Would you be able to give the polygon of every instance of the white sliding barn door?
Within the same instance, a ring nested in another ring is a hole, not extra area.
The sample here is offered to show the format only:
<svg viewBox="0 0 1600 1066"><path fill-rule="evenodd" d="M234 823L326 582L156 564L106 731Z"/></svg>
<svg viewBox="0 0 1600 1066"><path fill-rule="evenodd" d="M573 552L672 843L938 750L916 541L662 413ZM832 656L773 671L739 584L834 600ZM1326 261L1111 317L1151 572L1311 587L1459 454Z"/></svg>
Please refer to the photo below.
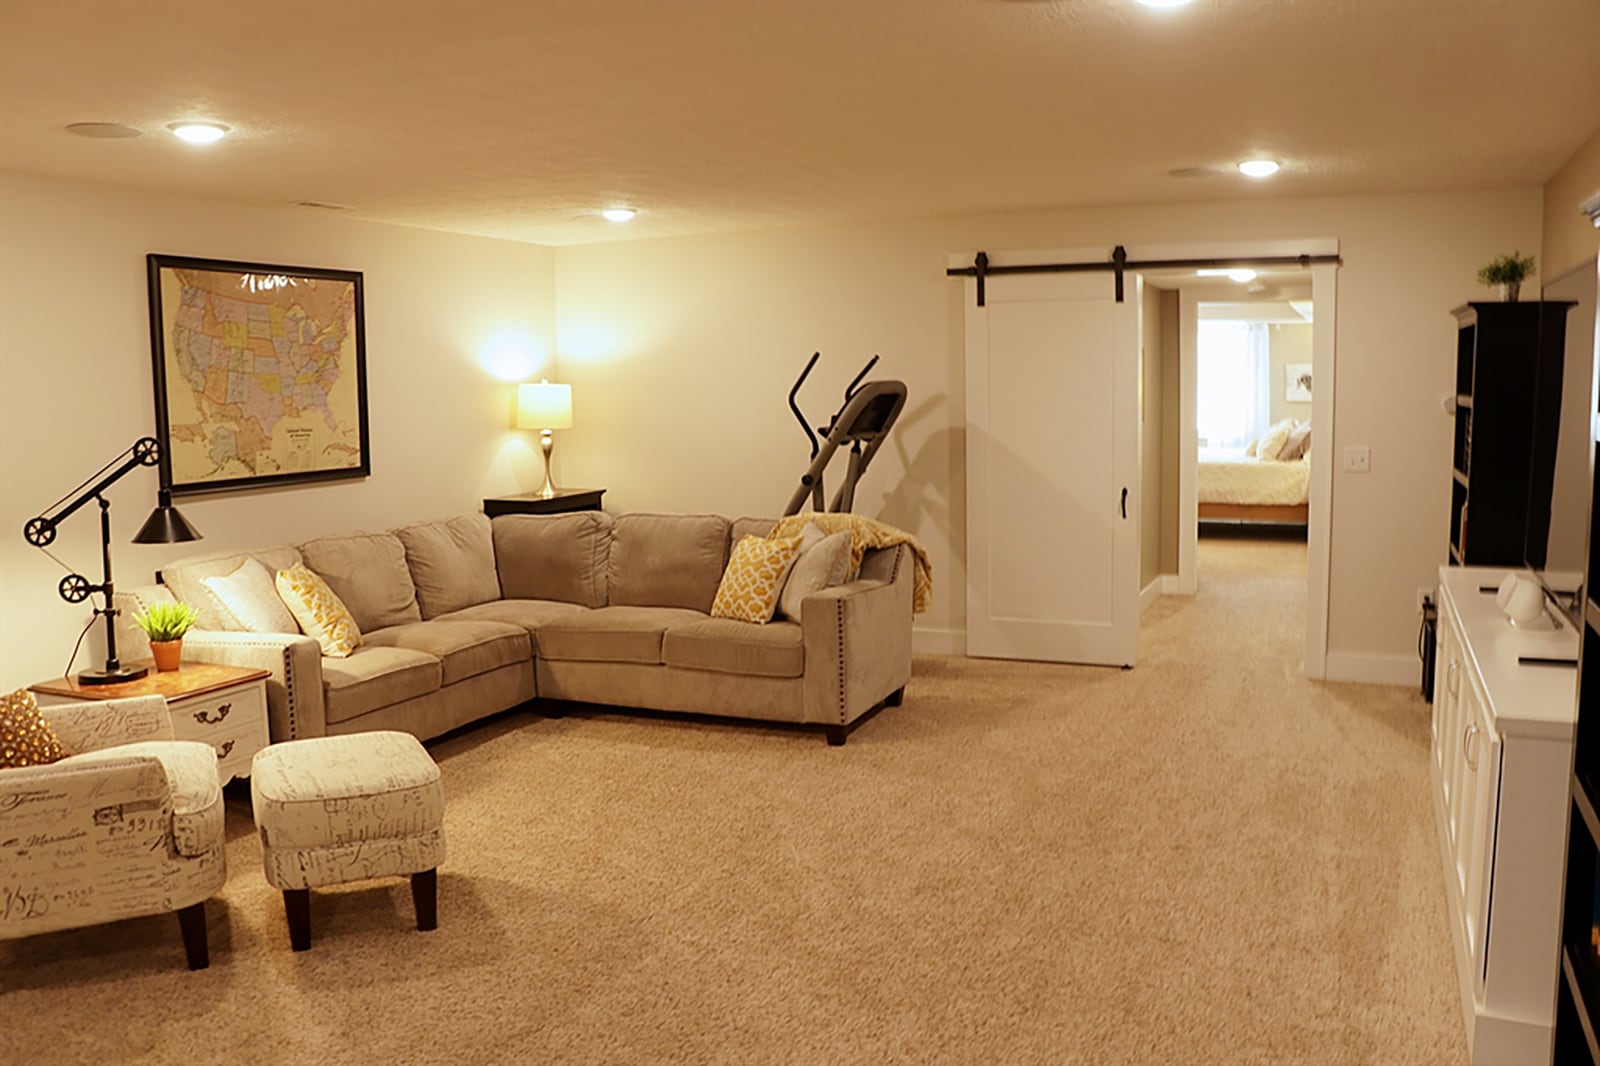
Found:
<svg viewBox="0 0 1600 1066"><path fill-rule="evenodd" d="M1142 279L1128 276L1124 303L1115 303L1110 273L990 276L986 284L986 307L975 307L975 281L966 283L967 651L974 656L1126 666L1134 665L1137 644L1139 561L1139 370Z"/></svg>

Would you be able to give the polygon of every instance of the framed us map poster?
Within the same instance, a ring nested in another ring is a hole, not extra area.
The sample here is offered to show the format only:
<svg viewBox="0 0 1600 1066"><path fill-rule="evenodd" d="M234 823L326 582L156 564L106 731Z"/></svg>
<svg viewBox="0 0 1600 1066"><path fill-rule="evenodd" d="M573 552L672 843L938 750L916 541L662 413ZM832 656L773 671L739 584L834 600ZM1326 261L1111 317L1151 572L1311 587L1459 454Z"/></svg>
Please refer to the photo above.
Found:
<svg viewBox="0 0 1600 1066"><path fill-rule="evenodd" d="M162 478L175 495L268 487L370 475L362 273L149 254L147 260L157 430Z"/></svg>

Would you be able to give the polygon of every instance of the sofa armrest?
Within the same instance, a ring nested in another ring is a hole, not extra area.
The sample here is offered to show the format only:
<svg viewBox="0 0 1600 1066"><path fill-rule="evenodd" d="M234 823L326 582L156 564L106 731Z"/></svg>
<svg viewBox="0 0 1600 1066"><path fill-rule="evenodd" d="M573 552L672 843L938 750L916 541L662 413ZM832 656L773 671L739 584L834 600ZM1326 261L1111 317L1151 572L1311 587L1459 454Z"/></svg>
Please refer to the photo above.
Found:
<svg viewBox="0 0 1600 1066"><path fill-rule="evenodd" d="M300 634L285 634L191 630L184 638L184 657L193 661L265 669L271 674L266 681L271 742L326 735L326 725L321 668L322 652L317 640Z"/></svg>
<svg viewBox="0 0 1600 1066"><path fill-rule="evenodd" d="M912 582L909 566L894 568L890 558L890 578L870 577L820 591L804 599L802 626L805 651L804 704L806 721L829 725L847 725L907 684L911 668Z"/></svg>
<svg viewBox="0 0 1600 1066"><path fill-rule="evenodd" d="M97 701L82 701L41 707L42 714L69 755L91 752L130 743L173 739L173 729L165 698L158 694Z"/></svg>

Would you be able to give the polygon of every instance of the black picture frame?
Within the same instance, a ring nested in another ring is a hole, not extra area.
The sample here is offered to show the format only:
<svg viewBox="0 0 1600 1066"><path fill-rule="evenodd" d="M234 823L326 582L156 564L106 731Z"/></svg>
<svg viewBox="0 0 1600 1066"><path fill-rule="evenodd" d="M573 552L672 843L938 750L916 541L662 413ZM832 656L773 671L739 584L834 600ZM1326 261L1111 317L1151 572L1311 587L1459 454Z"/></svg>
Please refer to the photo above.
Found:
<svg viewBox="0 0 1600 1066"><path fill-rule="evenodd" d="M175 495L218 493L368 477L371 472L365 348L363 273L151 253L146 256L153 373L161 483ZM348 408L350 400L343 392L353 371L355 425L334 413L334 389L341 390L339 406ZM274 445L281 422L289 441ZM331 355L338 368L330 377L326 363ZM285 395L285 369L294 375ZM194 443L204 449L196 462Z"/></svg>

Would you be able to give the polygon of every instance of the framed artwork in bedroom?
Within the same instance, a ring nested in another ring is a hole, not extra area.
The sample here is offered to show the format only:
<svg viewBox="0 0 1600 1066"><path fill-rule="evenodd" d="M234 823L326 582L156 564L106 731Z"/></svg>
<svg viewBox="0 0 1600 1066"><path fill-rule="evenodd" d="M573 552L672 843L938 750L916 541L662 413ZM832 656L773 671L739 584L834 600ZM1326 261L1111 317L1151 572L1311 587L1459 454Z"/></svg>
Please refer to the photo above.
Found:
<svg viewBox="0 0 1600 1066"><path fill-rule="evenodd" d="M1291 363L1285 365L1285 400L1291 402L1310 402L1312 398L1312 363Z"/></svg>
<svg viewBox="0 0 1600 1066"><path fill-rule="evenodd" d="M147 266L157 432L162 482L176 495L274 487L298 483L364 477L370 474L362 274L357 272L149 254Z"/></svg>

